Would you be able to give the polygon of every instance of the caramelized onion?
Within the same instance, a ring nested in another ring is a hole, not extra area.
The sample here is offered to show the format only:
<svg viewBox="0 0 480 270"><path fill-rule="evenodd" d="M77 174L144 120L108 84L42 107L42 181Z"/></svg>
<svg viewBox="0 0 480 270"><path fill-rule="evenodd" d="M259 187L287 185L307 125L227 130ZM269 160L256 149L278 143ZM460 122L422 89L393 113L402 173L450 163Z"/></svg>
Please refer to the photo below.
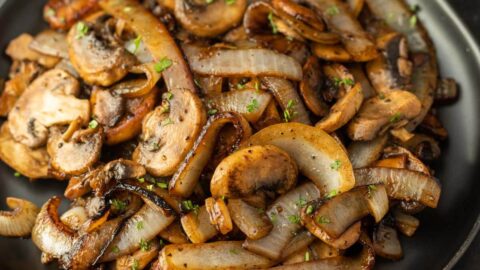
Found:
<svg viewBox="0 0 480 270"><path fill-rule="evenodd" d="M35 220L39 212L39 208L36 205L29 201L17 198L11 197L7 197L6 202L7 206L13 211L0 211L0 235L8 237L24 237L29 236L35 223Z"/></svg>
<svg viewBox="0 0 480 270"><path fill-rule="evenodd" d="M183 48L192 69L196 73L204 75L227 76L241 76L245 77L268 76L282 77L298 81L302 80L302 69L299 63L294 59L288 56L266 49L228 49L214 48L204 49L193 46L189 46L185 45Z"/></svg>
<svg viewBox="0 0 480 270"><path fill-rule="evenodd" d="M375 229L373 235L373 246L376 254L380 256L388 259L397 260L403 257L403 252L401 244L398 238L396 229L382 222Z"/></svg>
<svg viewBox="0 0 480 270"><path fill-rule="evenodd" d="M348 152L349 158L352 164L353 168L357 169L358 168L362 168L372 164L374 162L380 157L389 137L384 135L376 138L370 141L356 141L351 143L348 147Z"/></svg>
<svg viewBox="0 0 480 270"><path fill-rule="evenodd" d="M149 63L131 67L129 72L135 74L145 74L146 79L135 79L121 82L112 86L111 91L117 95L121 95L128 98L131 98L143 96L150 92L161 78L161 74L155 70L155 63Z"/></svg>
<svg viewBox="0 0 480 270"><path fill-rule="evenodd" d="M250 205L245 202L241 199L228 199L228 207L230 211L230 215L233 221L238 228L250 239L256 240L265 236L269 233L272 228L272 224L263 209L257 208Z"/></svg>
<svg viewBox="0 0 480 270"><path fill-rule="evenodd" d="M182 227L188 237L192 243L203 243L207 241L213 237L218 234L216 228L211 224L210 220L210 216L206 209L205 205L181 217L180 222L181 220Z"/></svg>
<svg viewBox="0 0 480 270"><path fill-rule="evenodd" d="M191 150L187 155L170 182L169 187L170 192L178 196L187 197L192 193L202 171L212 156L217 136L221 129L223 127L227 124L233 124L236 130L236 140L230 151L235 150L236 146L250 136L251 132L248 122L240 115L232 112L226 112L213 115L206 124Z"/></svg>
<svg viewBox="0 0 480 270"><path fill-rule="evenodd" d="M224 235L228 234L233 229L233 225L229 210L224 200L225 199L220 198L216 199L211 197L205 200L205 206L208 213L210 217L210 223L215 226L220 233Z"/></svg>
<svg viewBox="0 0 480 270"><path fill-rule="evenodd" d="M430 176L417 172L403 169L387 168L380 168L370 167L372 168L356 169L355 171L356 185L366 185L384 183L389 197L402 200L411 201L411 200L420 202L429 207L436 208L440 196L441 190L440 185L436 179Z"/></svg>

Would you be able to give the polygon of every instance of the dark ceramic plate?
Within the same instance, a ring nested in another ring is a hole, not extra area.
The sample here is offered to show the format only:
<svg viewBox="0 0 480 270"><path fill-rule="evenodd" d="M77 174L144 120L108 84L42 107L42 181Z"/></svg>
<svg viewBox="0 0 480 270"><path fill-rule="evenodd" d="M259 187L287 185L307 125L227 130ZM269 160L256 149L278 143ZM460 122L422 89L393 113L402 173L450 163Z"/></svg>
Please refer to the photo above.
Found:
<svg viewBox="0 0 480 270"><path fill-rule="evenodd" d="M478 194L480 187L480 146L480 53L471 36L446 2L441 0L433 1L414 0L409 2L421 4L420 17L425 24L437 47L442 75L455 78L461 85L461 98L455 105L442 108L440 114L450 134L450 138L444 147L442 159L434 165L437 174L443 185L442 195L438 209L429 209L420 215L421 225L415 237L401 239L404 248L405 258L398 262L379 261L377 269L451 269L467 249L479 228L480 198ZM44 1L34 0L0 0L0 49L2 53L9 40L23 32L35 33L45 27L40 15ZM0 162L0 203L3 208L5 197L12 196L24 197L40 205L53 195L63 194L65 183L50 181L41 181L30 183L26 179L14 177L14 172L4 164ZM47 267L40 265L40 253L29 239L24 240L0 238L0 269L55 269L53 265ZM10 63L3 55L0 60L0 75L5 77Z"/></svg>

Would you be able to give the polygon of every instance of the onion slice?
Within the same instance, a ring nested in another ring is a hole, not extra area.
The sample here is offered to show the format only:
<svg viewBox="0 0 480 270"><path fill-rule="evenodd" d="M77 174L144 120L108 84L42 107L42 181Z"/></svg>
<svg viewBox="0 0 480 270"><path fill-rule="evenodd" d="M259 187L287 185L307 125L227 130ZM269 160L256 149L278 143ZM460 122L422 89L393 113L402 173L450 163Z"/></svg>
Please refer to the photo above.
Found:
<svg viewBox="0 0 480 270"><path fill-rule="evenodd" d="M357 221L369 214L373 216L378 223L388 211L389 205L386 189L383 185L371 185L355 188L348 192L336 196L320 205L316 205L310 204L311 207L305 207L302 211L302 220L307 224L312 224L307 228L311 229L316 225L329 236L334 239L341 237L344 232ZM313 225L311 219L313 219Z"/></svg>
<svg viewBox="0 0 480 270"><path fill-rule="evenodd" d="M355 141L351 143L348 147L348 155L354 169L361 168L371 165L374 162L380 157L385 146L388 140L388 135L383 135L376 138L370 141Z"/></svg>
<svg viewBox="0 0 480 270"><path fill-rule="evenodd" d="M159 258L159 269L185 269L183 268L194 269L210 270L219 269L250 269L267 268L273 264L270 260L248 251L242 248L242 242L238 241L220 241L216 242L203 244L191 244L167 245L161 252Z"/></svg>
<svg viewBox="0 0 480 270"><path fill-rule="evenodd" d="M36 205L29 201L23 199L11 197L7 197L6 202L7 206L13 211L0 211L0 235L8 237L24 237L29 236L35 223L35 220L40 210Z"/></svg>
<svg viewBox="0 0 480 270"><path fill-rule="evenodd" d="M210 216L206 209L205 205L196 210L191 212L181 217L180 222L181 220L182 227L185 232L192 243L203 243L207 241L218 234L216 228L210 222Z"/></svg>
<svg viewBox="0 0 480 270"><path fill-rule="evenodd" d="M99 261L101 262L105 262L113 260L119 257L130 253L139 248L141 242L147 242L154 238L157 234L169 226L174 220L174 216L168 216L158 209L159 208L146 200L146 204L135 214L127 221L118 234L109 245L105 253ZM140 222L142 225L142 229L138 229Z"/></svg>
<svg viewBox="0 0 480 270"><path fill-rule="evenodd" d="M367 185L384 183L389 197L402 200L411 201L418 201L429 207L436 208L438 203L441 191L440 185L436 179L432 177L419 172L402 169L390 168L370 167L372 168L356 169L355 172L356 185Z"/></svg>
<svg viewBox="0 0 480 270"><path fill-rule="evenodd" d="M309 125L311 123L306 109L297 91L291 82L287 80L282 78L270 77L263 77L262 81L269 89L272 93L277 101L283 109L284 120L287 122L298 122Z"/></svg>
<svg viewBox="0 0 480 270"><path fill-rule="evenodd" d="M158 256L158 252L160 251L161 246L157 239L153 239L149 245L148 250L139 250L129 255L123 256L117 259L115 263L115 270L130 270L134 269L138 270L145 269L148 265L154 258Z"/></svg>
<svg viewBox="0 0 480 270"><path fill-rule="evenodd" d="M233 229L233 225L229 210L226 205L224 199L220 198L216 199L211 197L205 200L205 206L208 213L210 217L210 223L215 226L220 233L224 235L228 234Z"/></svg>
<svg viewBox="0 0 480 270"><path fill-rule="evenodd" d="M169 190L171 194L182 197L189 197L192 193L204 168L207 164L211 157L215 148L215 142L220 131L226 124L233 124L236 130L236 139L230 150L231 151L235 150L237 146L251 135L251 130L247 121L239 114L231 112L226 112L213 115L210 118L197 139L193 147L189 152L172 178L169 185Z"/></svg>
<svg viewBox="0 0 480 270"><path fill-rule="evenodd" d="M414 235L420 224L420 221L415 217L411 215L403 213L401 210L397 209L396 208L393 212L393 216L394 214L396 228L403 234L410 237Z"/></svg>
<svg viewBox="0 0 480 270"><path fill-rule="evenodd" d="M382 222L375 229L373 235L373 246L376 254L381 257L394 260L400 260L403 256L403 252L401 244L398 238L396 229Z"/></svg>
<svg viewBox="0 0 480 270"><path fill-rule="evenodd" d="M149 63L131 67L129 72L133 74L145 74L146 78L144 79L134 79L126 81L121 82L112 86L111 91L117 95L121 95L128 98L132 98L144 96L152 90L161 77L161 73L157 72L155 69L155 63Z"/></svg>
<svg viewBox="0 0 480 270"><path fill-rule="evenodd" d="M265 213L263 209L254 207L248 204L241 199L228 199L228 207L230 211L230 215L233 221L238 228L250 239L259 239L265 236L270 232L272 228L272 224L268 217Z"/></svg>
<svg viewBox="0 0 480 270"><path fill-rule="evenodd" d="M35 245L43 252L57 258L65 254L70 251L74 244L75 232L66 225L62 223L58 215L58 210L61 200L60 198L54 196L47 201L42 207L38 215L32 230L32 239Z"/></svg>
<svg viewBox="0 0 480 270"><path fill-rule="evenodd" d="M267 213L273 225L273 228L267 236L256 240L248 239L244 242L243 246L247 249L258 254L269 258L273 260L278 260L281 256L283 251L287 246L301 227L300 222L300 211L302 203L299 202L314 200L320 198L320 192L316 186L312 183L306 183L281 196L271 205L267 211Z"/></svg>
<svg viewBox="0 0 480 270"><path fill-rule="evenodd" d="M241 76L245 77L266 76L272 76L285 78L298 81L302 80L302 69L299 63L294 59L286 55L277 53L272 50L264 49L228 49L214 48L204 49L186 44L183 48L192 70L196 73L204 75L227 76Z"/></svg>

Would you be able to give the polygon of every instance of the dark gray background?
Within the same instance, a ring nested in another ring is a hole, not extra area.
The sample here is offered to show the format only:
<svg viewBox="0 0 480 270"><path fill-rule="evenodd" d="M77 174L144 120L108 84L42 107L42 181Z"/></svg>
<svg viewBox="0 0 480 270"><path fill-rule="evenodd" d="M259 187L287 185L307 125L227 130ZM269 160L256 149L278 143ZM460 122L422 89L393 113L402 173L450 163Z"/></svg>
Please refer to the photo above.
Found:
<svg viewBox="0 0 480 270"><path fill-rule="evenodd" d="M467 25L467 26L473 34L478 44L480 44L480 0L448 0L448 1L464 21ZM474 241L463 257L456 266L455 269L461 270L465 269L472 270L476 269L480 269L480 233Z"/></svg>

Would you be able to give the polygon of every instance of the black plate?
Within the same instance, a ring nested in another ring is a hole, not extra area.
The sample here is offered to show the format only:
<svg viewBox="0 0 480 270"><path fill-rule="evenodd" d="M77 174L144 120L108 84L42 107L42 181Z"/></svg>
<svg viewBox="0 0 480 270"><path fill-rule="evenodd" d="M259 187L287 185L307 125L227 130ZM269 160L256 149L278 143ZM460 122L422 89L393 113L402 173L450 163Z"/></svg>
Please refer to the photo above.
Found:
<svg viewBox="0 0 480 270"><path fill-rule="evenodd" d="M410 3L419 3L422 9L420 16L427 27L437 47L442 75L456 78L462 89L460 101L453 106L442 108L441 117L450 133L450 139L444 147L442 158L435 166L436 173L443 185L442 195L438 209L429 209L420 215L421 226L414 238L401 238L405 255L404 259L398 262L389 262L381 260L377 265L377 269L451 269L467 248L479 229L480 197L477 193L480 189L480 172L475 169L480 168L480 125L480 53L471 36L446 2L440 0L434 1L411 0ZM23 32L35 33L45 27L41 19L41 11L44 1L34 0L0 0L0 50L4 51L6 44L17 35ZM13 176L14 172L2 163L0 163L0 200L3 208L5 196L13 196L24 197L40 205L53 195L63 194L65 183L45 181L30 183L25 179L20 179ZM0 269L46 269L55 267L45 267L40 264L40 253L30 240L24 240L0 238ZM3 55L0 61L0 75L6 76L10 62ZM471 269L478 268L474 265Z"/></svg>

